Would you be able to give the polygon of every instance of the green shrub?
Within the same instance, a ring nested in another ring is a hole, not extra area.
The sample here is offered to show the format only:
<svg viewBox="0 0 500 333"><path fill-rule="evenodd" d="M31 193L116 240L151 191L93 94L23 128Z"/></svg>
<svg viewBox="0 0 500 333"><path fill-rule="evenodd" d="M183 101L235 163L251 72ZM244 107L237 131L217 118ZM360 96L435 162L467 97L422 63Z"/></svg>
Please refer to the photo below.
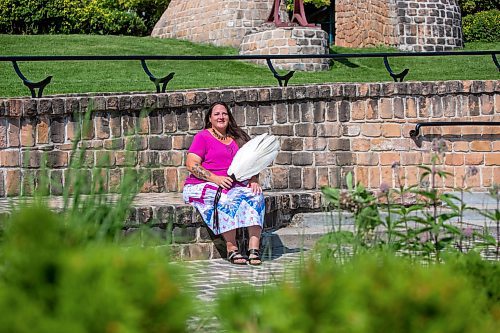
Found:
<svg viewBox="0 0 500 333"><path fill-rule="evenodd" d="M325 6L329 6L331 4L331 0L304 0L304 3L307 4L313 4L316 8L320 8ZM293 10L294 0L287 0L286 3L287 7L289 10Z"/></svg>
<svg viewBox="0 0 500 333"><path fill-rule="evenodd" d="M154 26L168 7L170 0L102 0L99 2L106 3L106 7L113 8L119 10L124 10L129 12L133 12L144 21L147 31L151 31Z"/></svg>
<svg viewBox="0 0 500 333"><path fill-rule="evenodd" d="M500 30L499 26L500 18L500 10L490 10L463 17L463 29L464 37L467 42L473 41L496 42L500 41Z"/></svg>
<svg viewBox="0 0 500 333"><path fill-rule="evenodd" d="M500 2L497 0L459 0L459 4L461 11L463 17L472 14L493 9L497 9L500 10Z"/></svg>
<svg viewBox="0 0 500 333"><path fill-rule="evenodd" d="M484 295L478 294L467 279L444 265L425 267L407 262L400 258L392 257L377 257L373 253L369 256L359 257L352 262L345 265L334 265L329 262L312 262L303 269L298 285L284 284L272 289L268 289L263 293L247 289L243 291L236 290L225 295L219 301L218 309L221 320L229 332L285 332L289 333L310 332L374 333L387 332L423 333L428 332L484 332L495 332L496 328L487 310Z"/></svg>
<svg viewBox="0 0 500 333"><path fill-rule="evenodd" d="M485 294L489 303L488 309L500 319L500 262L483 260L479 254L474 252L470 252L465 255L457 255L452 257L449 261L451 266L461 274L463 274L470 279L472 283L479 291L481 293Z"/></svg>
<svg viewBox="0 0 500 333"><path fill-rule="evenodd" d="M7 224L4 240L0 248L0 311L6 315L0 316L0 331L22 333L35 332L148 332L185 332L187 319L192 309L191 300L180 288L177 271L161 257L144 248L132 247L125 249L105 243L89 243L85 245L79 242L80 237L70 224L63 223L61 216L41 207L27 207L14 214Z"/></svg>
<svg viewBox="0 0 500 333"><path fill-rule="evenodd" d="M148 34L167 7L170 0L121 0L117 1L105 0L0 0L0 33L17 34L50 34L61 33L65 34L76 33L109 34L122 34L142 36Z"/></svg>

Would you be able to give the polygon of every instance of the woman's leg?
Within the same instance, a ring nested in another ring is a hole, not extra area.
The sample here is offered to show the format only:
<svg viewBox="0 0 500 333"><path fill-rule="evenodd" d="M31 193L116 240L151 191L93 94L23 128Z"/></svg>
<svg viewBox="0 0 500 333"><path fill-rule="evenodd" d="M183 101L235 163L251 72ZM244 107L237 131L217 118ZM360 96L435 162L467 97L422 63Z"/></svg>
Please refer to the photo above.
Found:
<svg viewBox="0 0 500 333"><path fill-rule="evenodd" d="M248 248L251 249L259 249L260 247L260 240L262 228L258 225L253 225L255 226L250 226L248 227L249 239L249 244Z"/></svg>
<svg viewBox="0 0 500 333"><path fill-rule="evenodd" d="M223 237L226 242L226 245L227 253L229 253L233 251L238 250L236 238L236 229L234 229L223 233L222 234ZM241 256L234 258L233 263L237 264L241 264L246 263L246 258L245 258Z"/></svg>
<svg viewBox="0 0 500 333"><path fill-rule="evenodd" d="M255 226L249 226L248 228L249 240L249 251L254 249L259 251L260 249L260 239L261 235L262 227L258 225L253 225ZM253 265L258 265L262 262L261 261L258 255L253 254L249 254L249 262Z"/></svg>

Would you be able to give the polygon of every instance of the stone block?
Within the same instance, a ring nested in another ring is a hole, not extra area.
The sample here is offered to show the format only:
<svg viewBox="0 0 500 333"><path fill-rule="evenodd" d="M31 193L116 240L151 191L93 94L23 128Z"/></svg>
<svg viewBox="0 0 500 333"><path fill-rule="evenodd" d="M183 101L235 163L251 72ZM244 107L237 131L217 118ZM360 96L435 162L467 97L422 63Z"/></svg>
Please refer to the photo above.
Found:
<svg viewBox="0 0 500 333"><path fill-rule="evenodd" d="M292 154L292 164L296 166L299 166L312 165L313 161L313 153L307 152L298 152Z"/></svg>
<svg viewBox="0 0 500 333"><path fill-rule="evenodd" d="M160 163L165 166L181 166L183 163L183 153L178 151L169 151L165 152L160 152Z"/></svg>
<svg viewBox="0 0 500 333"><path fill-rule="evenodd" d="M296 123L300 121L300 108L299 104L291 104L288 109L288 121L291 123Z"/></svg>
<svg viewBox="0 0 500 333"><path fill-rule="evenodd" d="M28 117L30 117L36 115L38 110L38 104L36 99L29 99L31 100L26 100L24 101L23 112L23 116ZM0 115L4 113L0 112Z"/></svg>
<svg viewBox="0 0 500 333"><path fill-rule="evenodd" d="M275 135L284 136L293 136L294 132L293 127L294 126L290 124L288 125L277 125L271 126L271 134Z"/></svg>
<svg viewBox="0 0 500 333"><path fill-rule="evenodd" d="M288 168L282 167L272 167L271 171L273 188L276 189L284 189L288 188Z"/></svg>
<svg viewBox="0 0 500 333"><path fill-rule="evenodd" d="M341 136L343 130L342 129L342 125L339 123L328 123L324 124L319 124L316 126L317 130L317 136L320 137L337 137Z"/></svg>
<svg viewBox="0 0 500 333"><path fill-rule="evenodd" d="M159 153L155 151L141 151L143 152L139 152L139 165L142 167L146 167L150 168L153 167L157 167L161 164L160 163Z"/></svg>
<svg viewBox="0 0 500 333"><path fill-rule="evenodd" d="M38 116L38 121L36 127L36 144L48 144L49 142L49 128L50 130L49 123L49 118L45 116L40 116L39 118Z"/></svg>
<svg viewBox="0 0 500 333"><path fill-rule="evenodd" d="M58 168L67 167L68 165L68 152L58 151L51 151L47 153L47 159L46 164L47 162L47 167L52 168Z"/></svg>
<svg viewBox="0 0 500 333"><path fill-rule="evenodd" d="M20 142L23 147L33 147L35 143L35 126L30 119L24 119L21 121L21 125Z"/></svg>
<svg viewBox="0 0 500 333"><path fill-rule="evenodd" d="M325 150L328 142L326 138L322 138L308 137L304 139L304 149L307 151L318 151Z"/></svg>
<svg viewBox="0 0 500 333"><path fill-rule="evenodd" d="M65 122L63 118L53 118L50 125L50 141L54 143L64 143L65 141Z"/></svg>
<svg viewBox="0 0 500 333"><path fill-rule="evenodd" d="M137 151L139 150L143 150L147 149L147 146L148 142L146 137L138 136L130 136L125 138L125 146L127 150Z"/></svg>
<svg viewBox="0 0 500 333"><path fill-rule="evenodd" d="M98 167L112 167L116 165L115 153L110 151L96 151L95 154L95 166Z"/></svg>
<svg viewBox="0 0 500 333"><path fill-rule="evenodd" d="M17 167L21 165L21 163L20 154L18 150L2 150L4 151L0 151L0 166L3 167ZM23 161L25 156L24 155L28 153L29 152L23 152L23 159Z"/></svg>
<svg viewBox="0 0 500 333"><path fill-rule="evenodd" d="M296 136L307 137L311 137L316 136L316 128L315 124L307 123L305 124L301 123L299 124L295 124L294 126L295 134Z"/></svg>
<svg viewBox="0 0 500 333"><path fill-rule="evenodd" d="M338 152L336 153L337 165L342 166L347 165L351 165L355 164L355 161L356 155L352 153L348 152Z"/></svg>
<svg viewBox="0 0 500 333"><path fill-rule="evenodd" d="M284 151L302 151L303 149L303 139L301 138L283 138L281 141L281 150Z"/></svg>
<svg viewBox="0 0 500 333"><path fill-rule="evenodd" d="M8 147L18 147L21 145L20 140L21 129L20 124L20 119L18 118L7 118L7 122L8 132L7 130L8 138Z"/></svg>
<svg viewBox="0 0 500 333"><path fill-rule="evenodd" d="M8 133L8 126L7 119L3 118L0 118L0 148L6 148L8 144L8 139L7 141Z"/></svg>
<svg viewBox="0 0 500 333"><path fill-rule="evenodd" d="M20 159L19 151L6 151L2 152L2 165L8 167L13 167L22 165L25 168L40 168L42 156L42 152L38 150L32 150L30 151L23 151Z"/></svg>
<svg viewBox="0 0 500 333"><path fill-rule="evenodd" d="M204 128L204 114L202 109L194 109L188 114L189 120L188 118L189 126L188 124L189 130L200 130Z"/></svg>
<svg viewBox="0 0 500 333"><path fill-rule="evenodd" d="M273 116L273 106L271 105L260 105L258 111L259 109L259 114L258 116L260 125L268 125L273 124L274 121Z"/></svg>
<svg viewBox="0 0 500 333"><path fill-rule="evenodd" d="M50 173L50 187L50 194L53 195L62 195L63 193L63 171L61 170L51 170Z"/></svg>
<svg viewBox="0 0 500 333"><path fill-rule="evenodd" d="M6 195L9 196L19 196L21 192L21 171L19 170L6 170L5 175L6 173L5 189Z"/></svg>
<svg viewBox="0 0 500 333"><path fill-rule="evenodd" d="M350 104L348 101L344 100L341 100L338 107L338 118L340 122L347 122L349 121L351 116L350 113Z"/></svg>
<svg viewBox="0 0 500 333"><path fill-rule="evenodd" d="M315 152L314 155L314 162L315 166L329 166L336 165L336 158L334 153L328 152Z"/></svg>
<svg viewBox="0 0 500 333"><path fill-rule="evenodd" d="M301 168L292 168L294 167L288 169L288 178L289 188L294 189L300 189L302 186L302 175Z"/></svg>
<svg viewBox="0 0 500 333"><path fill-rule="evenodd" d="M163 113L163 128L165 133L172 133L177 131L177 118L175 112L171 111L166 111L168 112Z"/></svg>
<svg viewBox="0 0 500 333"><path fill-rule="evenodd" d="M168 136L149 136L149 149L156 150L170 150L172 147L172 137Z"/></svg>
<svg viewBox="0 0 500 333"><path fill-rule="evenodd" d="M258 112L256 107L252 105L248 105L246 108L245 113L246 117L246 125L249 126L256 126L258 123Z"/></svg>
<svg viewBox="0 0 500 333"><path fill-rule="evenodd" d="M288 115L287 104L283 103L278 103L280 104L276 104L274 118L277 123L282 124L286 123L288 120Z"/></svg>

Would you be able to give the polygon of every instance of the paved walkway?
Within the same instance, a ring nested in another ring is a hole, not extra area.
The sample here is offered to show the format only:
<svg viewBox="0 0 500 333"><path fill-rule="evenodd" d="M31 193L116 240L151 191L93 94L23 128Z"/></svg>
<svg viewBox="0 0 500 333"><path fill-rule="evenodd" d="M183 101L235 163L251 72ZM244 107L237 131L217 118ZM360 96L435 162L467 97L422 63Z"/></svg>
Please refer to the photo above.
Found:
<svg viewBox="0 0 500 333"><path fill-rule="evenodd" d="M198 299L205 301L213 301L220 291L235 288L242 285L246 285L261 289L268 285L283 281L294 281L296 277L297 268L299 268L308 255L307 251L303 252L290 253L263 258L263 264L259 266L241 265L234 265L223 259L219 259L192 261L177 263L186 269L184 273L190 287L190 292L194 293Z"/></svg>
<svg viewBox="0 0 500 333"><path fill-rule="evenodd" d="M188 332L193 333L221 333L225 332L221 327L219 320L214 315L210 306L215 304L214 301L220 292L232 290L242 286L250 286L258 290L262 290L266 288L282 281L296 281L298 269L302 266L303 262L307 259L309 251L283 254L276 254L271 257L263 258L263 264L259 266L251 266L247 265L243 266L232 265L228 261L221 259L204 260L179 262L175 263L183 268L183 277L187 283L187 291L199 300L204 301L204 308L200 310L200 316L191 318L188 323Z"/></svg>

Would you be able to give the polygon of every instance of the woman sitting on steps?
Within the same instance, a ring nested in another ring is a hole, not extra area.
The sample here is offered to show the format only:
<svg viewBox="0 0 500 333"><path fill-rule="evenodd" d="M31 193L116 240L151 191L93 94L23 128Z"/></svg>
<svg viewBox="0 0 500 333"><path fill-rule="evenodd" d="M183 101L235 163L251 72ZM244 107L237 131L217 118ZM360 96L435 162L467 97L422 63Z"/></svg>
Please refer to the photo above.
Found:
<svg viewBox="0 0 500 333"><path fill-rule="evenodd" d="M263 225L265 209L264 197L256 174L249 181L241 183L233 181L226 173L238 149L251 139L236 123L227 105L221 102L216 102L210 107L205 119L205 128L195 135L187 154L186 166L190 174L185 183L183 191L183 197L186 202L191 204L199 211L208 227L216 234L222 234L225 241L229 260L232 264L243 265L261 265L260 250L260 238ZM246 227L249 235L249 246L248 257L241 254L236 244L236 229ZM219 185L223 190L217 207L219 223L218 228L214 228L214 200Z"/></svg>

